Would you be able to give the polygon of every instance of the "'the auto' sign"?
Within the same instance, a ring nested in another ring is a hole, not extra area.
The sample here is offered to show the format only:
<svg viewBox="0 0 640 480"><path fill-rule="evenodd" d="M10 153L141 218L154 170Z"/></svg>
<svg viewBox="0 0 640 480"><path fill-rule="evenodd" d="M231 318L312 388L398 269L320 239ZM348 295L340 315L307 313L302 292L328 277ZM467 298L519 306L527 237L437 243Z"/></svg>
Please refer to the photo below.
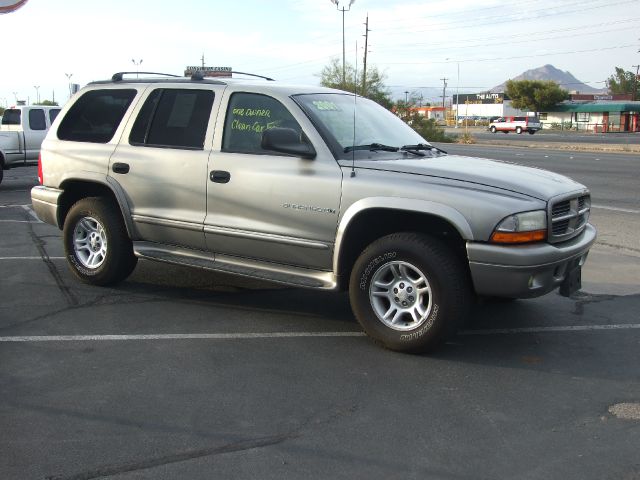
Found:
<svg viewBox="0 0 640 480"><path fill-rule="evenodd" d="M28 0L0 0L0 14L10 13L16 10L26 4Z"/></svg>

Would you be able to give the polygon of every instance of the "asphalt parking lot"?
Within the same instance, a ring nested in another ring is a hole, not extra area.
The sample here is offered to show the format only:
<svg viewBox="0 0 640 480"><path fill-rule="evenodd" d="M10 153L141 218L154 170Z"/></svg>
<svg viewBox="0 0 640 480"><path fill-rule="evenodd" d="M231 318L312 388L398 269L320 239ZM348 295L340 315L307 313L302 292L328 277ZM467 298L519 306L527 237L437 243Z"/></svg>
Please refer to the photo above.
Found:
<svg viewBox="0 0 640 480"><path fill-rule="evenodd" d="M207 479L214 478L281 479L285 478L520 479L640 479L640 281L629 274L622 289L604 288L608 264L629 264L614 251L593 249L585 275L583 292L570 300L554 294L535 300L478 304L466 329L436 353L426 356L401 355L380 349L361 334L344 294L297 290L215 274L141 261L131 278L114 288L91 287L77 282L65 266L59 230L37 221L30 209L29 189L35 184L35 169L8 170L0 189L0 479Z"/></svg>

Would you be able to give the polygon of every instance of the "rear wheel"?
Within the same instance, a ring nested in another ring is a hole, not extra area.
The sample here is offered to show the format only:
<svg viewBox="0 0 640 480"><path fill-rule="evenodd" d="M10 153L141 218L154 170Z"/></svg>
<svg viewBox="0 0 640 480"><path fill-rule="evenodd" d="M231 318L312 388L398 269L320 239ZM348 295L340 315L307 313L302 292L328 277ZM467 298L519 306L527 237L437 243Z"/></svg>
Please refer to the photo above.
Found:
<svg viewBox="0 0 640 480"><path fill-rule="evenodd" d="M496 128L495 126L491 126L490 129L491 133L495 133L494 134L496 133Z"/></svg>
<svg viewBox="0 0 640 480"><path fill-rule="evenodd" d="M408 352L422 352L432 350L455 332L466 316L471 300L468 274L463 265L445 245L433 237L411 233L398 233L381 238L369 246L361 255L355 265L350 278L350 300L355 315L365 332L377 342L392 350Z"/></svg>
<svg viewBox="0 0 640 480"><path fill-rule="evenodd" d="M117 283L128 277L135 267L137 259L133 253L132 243L127 234L119 209L110 201L104 198L92 197L80 200L72 206L65 220L63 231L65 253L72 272L83 282L96 285L108 285Z"/></svg>
<svg viewBox="0 0 640 480"><path fill-rule="evenodd" d="M516 127L516 130L515 130L517 134L521 134L522 132L522 128L520 127Z"/></svg>
<svg viewBox="0 0 640 480"><path fill-rule="evenodd" d="M535 134L535 130L530 130L527 132L531 135Z"/></svg>

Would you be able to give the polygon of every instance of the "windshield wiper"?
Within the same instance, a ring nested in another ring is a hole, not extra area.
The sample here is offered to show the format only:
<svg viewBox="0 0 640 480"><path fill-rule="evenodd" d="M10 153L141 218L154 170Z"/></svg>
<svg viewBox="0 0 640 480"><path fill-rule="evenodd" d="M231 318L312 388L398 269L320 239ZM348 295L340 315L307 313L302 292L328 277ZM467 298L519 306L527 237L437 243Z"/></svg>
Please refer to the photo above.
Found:
<svg viewBox="0 0 640 480"><path fill-rule="evenodd" d="M410 153L419 154L419 151L422 150L436 151L440 153L446 154L447 152L431 145L423 144L416 144L414 145L407 145L400 147L400 151L406 151Z"/></svg>
<svg viewBox="0 0 640 480"><path fill-rule="evenodd" d="M373 143L369 144L353 146L349 146L344 148L344 153L347 153L358 150L375 151L380 151L397 152L400 148L391 146L378 143Z"/></svg>

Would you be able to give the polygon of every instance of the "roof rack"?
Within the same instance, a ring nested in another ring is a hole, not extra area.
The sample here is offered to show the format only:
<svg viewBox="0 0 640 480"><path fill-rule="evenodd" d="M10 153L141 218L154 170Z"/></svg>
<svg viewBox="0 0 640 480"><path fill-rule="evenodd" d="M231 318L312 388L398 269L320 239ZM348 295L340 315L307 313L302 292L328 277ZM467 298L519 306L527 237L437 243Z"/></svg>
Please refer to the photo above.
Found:
<svg viewBox="0 0 640 480"><path fill-rule="evenodd" d="M136 74L136 76L141 75L139 74L146 75L157 75L176 78L184 78L177 75L155 72L136 72L126 71L124 72L119 72L112 75L112 82L118 82L123 81L125 75L129 75Z"/></svg>

